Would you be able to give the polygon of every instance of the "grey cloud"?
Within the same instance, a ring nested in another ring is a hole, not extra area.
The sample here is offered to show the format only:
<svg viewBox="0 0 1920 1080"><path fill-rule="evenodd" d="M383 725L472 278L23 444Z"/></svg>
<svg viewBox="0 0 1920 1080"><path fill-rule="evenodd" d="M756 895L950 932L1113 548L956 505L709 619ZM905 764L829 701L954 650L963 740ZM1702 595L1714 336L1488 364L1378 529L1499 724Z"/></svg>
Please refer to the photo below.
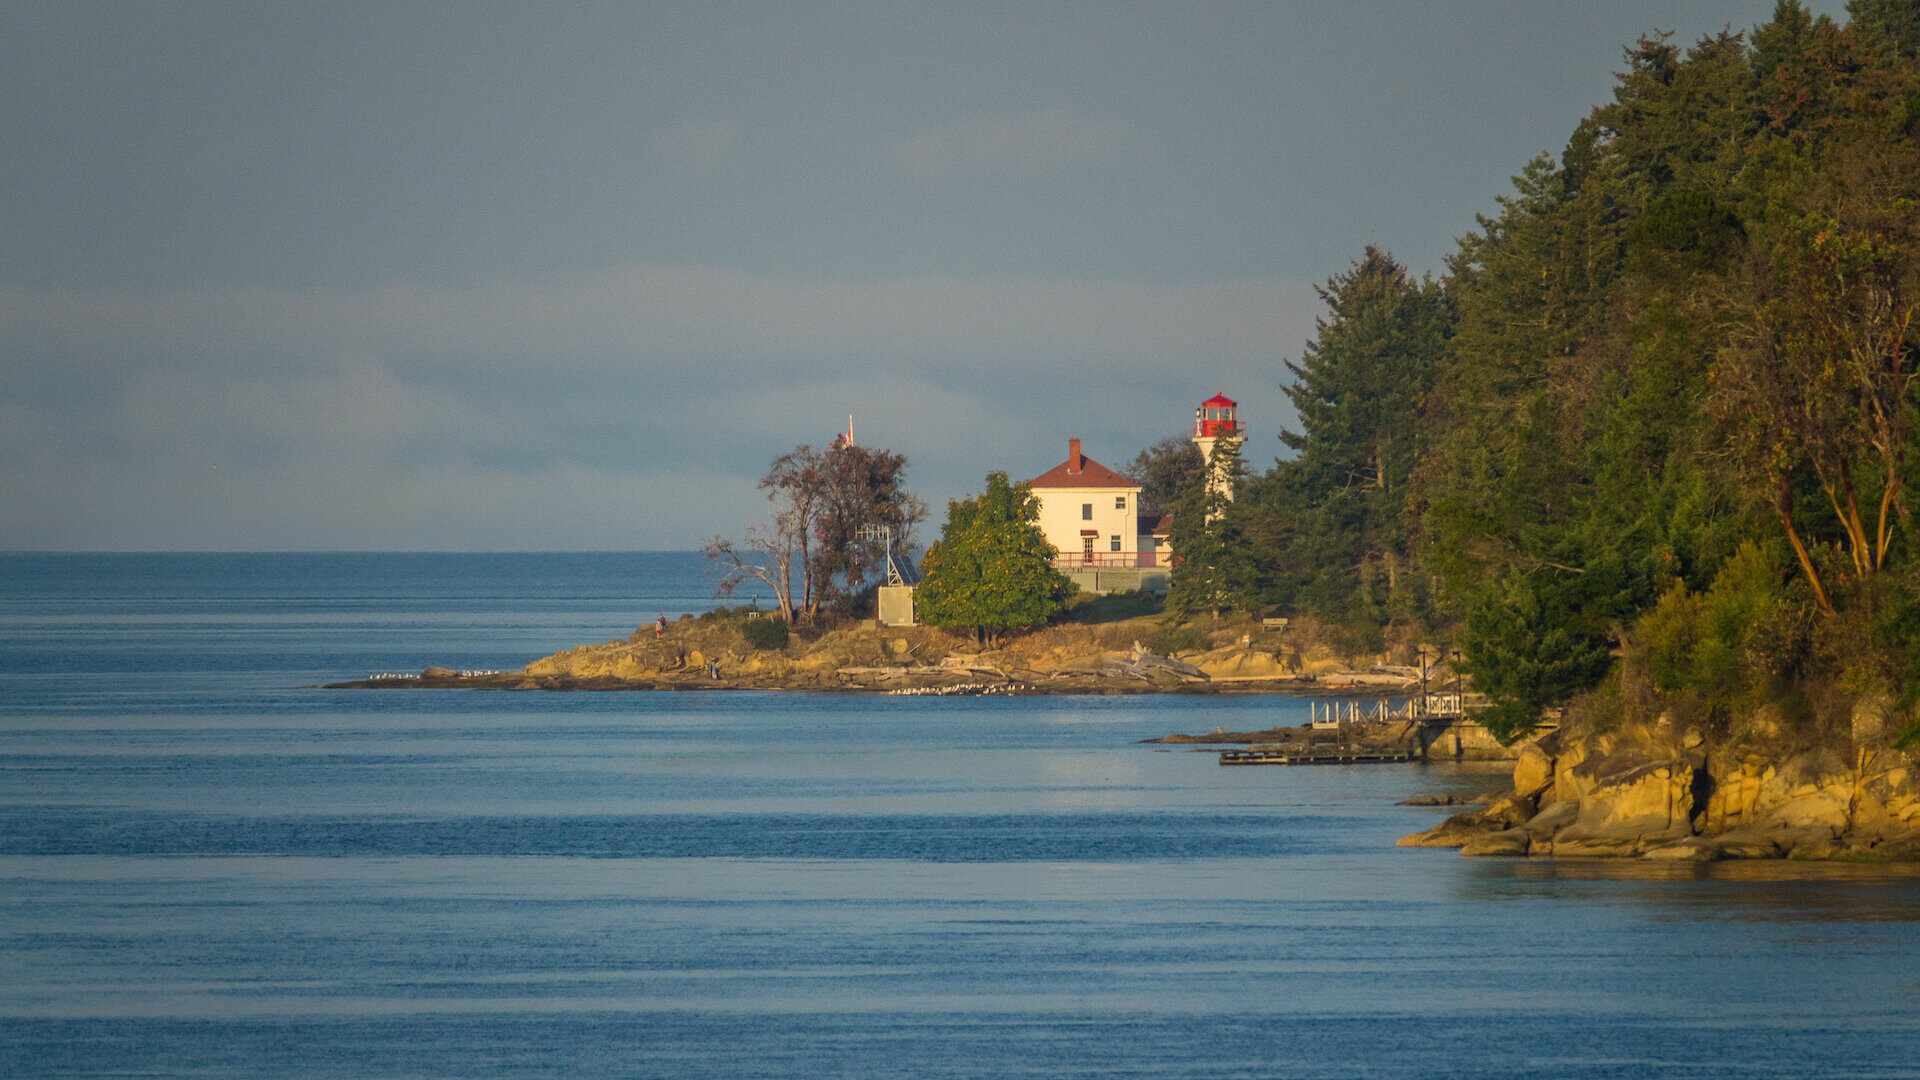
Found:
<svg viewBox="0 0 1920 1080"><path fill-rule="evenodd" d="M1126 141L1127 126L1113 117L1082 117L1065 108L1053 107L1011 115L980 115L929 127L885 145L878 155L883 164L923 183L939 183L985 172L1051 173L1113 153Z"/></svg>
<svg viewBox="0 0 1920 1080"><path fill-rule="evenodd" d="M740 527L763 509L753 480L770 456L797 442L823 443L854 412L862 439L906 451L916 488L934 505L973 489L990 468L1026 475L1051 465L1066 434L1083 434L1113 465L1182 424L1193 400L1223 386L1249 397L1277 397L1278 358L1299 348L1317 306L1307 286L1282 280L1179 284L937 278L799 284L735 271L644 266L576 276L558 284L493 283L464 288L398 284L360 290L182 290L157 294L0 290L1 501L16 509L0 522L0 546L383 547L676 547Z"/></svg>
<svg viewBox="0 0 1920 1080"><path fill-rule="evenodd" d="M719 268L642 265L573 276L559 283L505 282L456 287L397 283L364 289L222 289L143 293L0 289L0 330L9 351L112 363L153 356L250 364L275 356L452 357L477 366L537 357L645 363L648 357L888 355L1019 366L1040 358L1091 361L1132 371L1181 355L1230 360L1271 357L1296 343L1316 304L1309 284L1287 278L1168 284L1087 280L981 279L921 276L869 281L799 282Z"/></svg>

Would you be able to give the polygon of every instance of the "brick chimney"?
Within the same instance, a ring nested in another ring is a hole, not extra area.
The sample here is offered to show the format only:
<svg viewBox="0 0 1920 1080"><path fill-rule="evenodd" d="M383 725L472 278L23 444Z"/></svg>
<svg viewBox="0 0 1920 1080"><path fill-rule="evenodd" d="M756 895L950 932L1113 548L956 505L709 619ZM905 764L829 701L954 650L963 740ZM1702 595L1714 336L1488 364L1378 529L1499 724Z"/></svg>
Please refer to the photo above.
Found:
<svg viewBox="0 0 1920 1080"><path fill-rule="evenodd" d="M1077 437L1070 437L1069 442L1069 451L1067 459L1067 470L1069 474L1077 474L1082 471L1083 461L1081 450L1081 440Z"/></svg>

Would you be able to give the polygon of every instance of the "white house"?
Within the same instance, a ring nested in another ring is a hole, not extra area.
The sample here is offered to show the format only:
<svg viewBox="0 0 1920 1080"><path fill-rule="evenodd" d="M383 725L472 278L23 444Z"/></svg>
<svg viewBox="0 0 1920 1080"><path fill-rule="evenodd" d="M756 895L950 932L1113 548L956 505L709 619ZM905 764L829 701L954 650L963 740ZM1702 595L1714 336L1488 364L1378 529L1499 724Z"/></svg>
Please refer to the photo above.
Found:
<svg viewBox="0 0 1920 1080"><path fill-rule="evenodd" d="M1067 459L1029 482L1040 507L1039 525L1059 554L1056 564L1063 569L1091 567L1132 568L1160 566L1164 531L1157 537L1154 532L1162 525L1164 514L1142 519L1139 502L1140 484L1083 455L1080 438L1069 438Z"/></svg>
<svg viewBox="0 0 1920 1080"><path fill-rule="evenodd" d="M1165 512L1142 514L1139 483L1085 456L1078 437L1068 439L1068 458L1029 482L1040 506L1039 525L1058 553L1055 565L1092 590L1145 587L1152 580L1163 580L1173 560L1168 538L1172 515ZM1237 403L1218 393L1195 410L1193 439L1206 460L1219 440L1243 438L1243 430L1237 420Z"/></svg>

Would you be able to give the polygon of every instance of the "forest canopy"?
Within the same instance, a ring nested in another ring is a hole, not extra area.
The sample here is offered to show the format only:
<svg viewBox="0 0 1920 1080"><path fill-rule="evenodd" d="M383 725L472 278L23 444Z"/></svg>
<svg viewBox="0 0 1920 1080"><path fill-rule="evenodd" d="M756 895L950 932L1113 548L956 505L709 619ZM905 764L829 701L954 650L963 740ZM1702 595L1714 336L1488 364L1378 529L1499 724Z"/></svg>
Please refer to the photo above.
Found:
<svg viewBox="0 0 1920 1080"><path fill-rule="evenodd" d="M1655 34L1628 48L1611 99L1576 125L1559 154L1533 159L1433 279L1415 279L1387 253L1370 248L1320 289L1327 311L1287 380L1299 427L1282 434L1294 455L1248 481L1217 530L1238 540L1236 573L1210 572L1205 605L1313 614L1361 649L1442 634L1462 645L1476 686L1493 700L1488 725L1513 735L1568 702L1669 714L1729 728L1761 701L1807 725L1835 725L1862 698L1910 711L1920 696L1920 561L1914 559L1909 478L1919 460L1913 379L1920 325L1920 0L1855 0L1843 25L1788 0L1751 33L1718 33L1685 46Z"/></svg>

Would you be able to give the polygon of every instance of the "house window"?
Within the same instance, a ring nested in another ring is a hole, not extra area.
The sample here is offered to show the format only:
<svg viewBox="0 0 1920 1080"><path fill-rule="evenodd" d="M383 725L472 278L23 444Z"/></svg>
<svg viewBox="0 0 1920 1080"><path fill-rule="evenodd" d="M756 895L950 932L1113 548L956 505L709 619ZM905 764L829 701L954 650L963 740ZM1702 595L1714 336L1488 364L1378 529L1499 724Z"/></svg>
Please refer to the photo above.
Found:
<svg viewBox="0 0 1920 1080"><path fill-rule="evenodd" d="M1093 506L1090 502L1082 505L1082 520L1092 520L1093 514Z"/></svg>
<svg viewBox="0 0 1920 1080"><path fill-rule="evenodd" d="M1121 549L1121 538L1117 535L1110 536L1110 551L1118 553Z"/></svg>
<svg viewBox="0 0 1920 1080"><path fill-rule="evenodd" d="M1115 509L1122 510L1126 510L1127 500L1125 496L1120 496L1115 498Z"/></svg>

